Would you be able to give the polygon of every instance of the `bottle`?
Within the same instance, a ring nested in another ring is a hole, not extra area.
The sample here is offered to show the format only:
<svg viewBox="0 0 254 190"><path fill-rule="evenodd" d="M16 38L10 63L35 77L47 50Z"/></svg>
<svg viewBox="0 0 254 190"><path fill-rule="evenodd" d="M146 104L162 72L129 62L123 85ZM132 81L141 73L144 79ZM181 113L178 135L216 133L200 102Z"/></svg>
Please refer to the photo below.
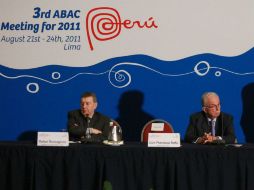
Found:
<svg viewBox="0 0 254 190"><path fill-rule="evenodd" d="M122 141L122 132L121 128L116 122L112 121L109 124L110 129L109 130L108 141L112 141L113 143L117 143L121 141Z"/></svg>
<svg viewBox="0 0 254 190"><path fill-rule="evenodd" d="M108 137L108 141L113 141L113 136L112 131L113 133L112 129L113 131L113 125L114 125L113 121L110 121L109 124L109 130Z"/></svg>

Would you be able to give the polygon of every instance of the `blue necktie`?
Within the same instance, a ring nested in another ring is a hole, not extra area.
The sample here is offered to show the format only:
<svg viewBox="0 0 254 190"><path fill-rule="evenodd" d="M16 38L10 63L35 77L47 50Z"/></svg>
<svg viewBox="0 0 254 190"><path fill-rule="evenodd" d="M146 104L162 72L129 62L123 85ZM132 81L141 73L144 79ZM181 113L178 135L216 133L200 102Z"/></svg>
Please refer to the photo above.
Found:
<svg viewBox="0 0 254 190"><path fill-rule="evenodd" d="M212 136L215 136L215 123L216 121L215 120L211 120L212 134Z"/></svg>

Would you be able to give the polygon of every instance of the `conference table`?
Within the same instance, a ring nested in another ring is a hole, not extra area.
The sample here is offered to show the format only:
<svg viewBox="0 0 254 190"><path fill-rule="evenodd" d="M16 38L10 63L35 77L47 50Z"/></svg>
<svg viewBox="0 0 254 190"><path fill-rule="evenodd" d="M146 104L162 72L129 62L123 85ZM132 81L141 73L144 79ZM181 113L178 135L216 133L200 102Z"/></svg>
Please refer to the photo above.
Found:
<svg viewBox="0 0 254 190"><path fill-rule="evenodd" d="M241 146L217 145L211 145L183 144L178 148L155 148L148 147L146 143L134 142L126 142L120 146L111 146L97 143L79 144L77 143L71 144L67 147L48 147L38 146L32 142L0 142L0 189L3 190L200 190L254 190L254 144L245 144Z"/></svg>

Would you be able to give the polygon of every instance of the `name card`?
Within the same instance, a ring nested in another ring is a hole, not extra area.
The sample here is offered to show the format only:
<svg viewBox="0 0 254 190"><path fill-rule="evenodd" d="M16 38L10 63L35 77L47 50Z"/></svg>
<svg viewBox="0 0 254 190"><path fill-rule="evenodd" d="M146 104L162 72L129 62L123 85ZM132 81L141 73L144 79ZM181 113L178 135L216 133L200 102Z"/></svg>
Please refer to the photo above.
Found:
<svg viewBox="0 0 254 190"><path fill-rule="evenodd" d="M178 133L149 133L148 136L148 147L180 147L180 134Z"/></svg>
<svg viewBox="0 0 254 190"><path fill-rule="evenodd" d="M68 132L38 132L37 135L37 146L69 146L69 136Z"/></svg>
<svg viewBox="0 0 254 190"><path fill-rule="evenodd" d="M151 127L151 131L163 131L164 129L164 123L152 123Z"/></svg>

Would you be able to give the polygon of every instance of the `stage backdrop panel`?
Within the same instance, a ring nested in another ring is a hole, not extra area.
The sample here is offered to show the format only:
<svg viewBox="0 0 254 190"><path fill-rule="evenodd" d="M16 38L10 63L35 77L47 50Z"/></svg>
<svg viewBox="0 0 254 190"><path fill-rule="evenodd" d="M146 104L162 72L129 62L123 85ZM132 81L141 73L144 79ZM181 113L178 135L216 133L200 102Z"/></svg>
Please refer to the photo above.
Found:
<svg viewBox="0 0 254 190"><path fill-rule="evenodd" d="M98 111L103 113L118 121L122 127L125 140L139 141L142 128L145 123L154 118L164 119L171 123L175 131L180 133L183 139L188 122L189 114L201 110L200 97L206 91L216 91L221 97L222 110L232 114L234 118L236 134L239 142L254 142L254 47L254 14L253 10L254 4L253 0L187 1L171 0L147 1L143 0L135 1L90 1L79 0L51 1L47 0L39 1L1 0L0 5L0 86L1 90L0 99L0 140L22 140L33 139L37 131L61 131L66 128L67 114L69 110L79 108L80 95L86 91L94 91L98 96L99 104Z"/></svg>

